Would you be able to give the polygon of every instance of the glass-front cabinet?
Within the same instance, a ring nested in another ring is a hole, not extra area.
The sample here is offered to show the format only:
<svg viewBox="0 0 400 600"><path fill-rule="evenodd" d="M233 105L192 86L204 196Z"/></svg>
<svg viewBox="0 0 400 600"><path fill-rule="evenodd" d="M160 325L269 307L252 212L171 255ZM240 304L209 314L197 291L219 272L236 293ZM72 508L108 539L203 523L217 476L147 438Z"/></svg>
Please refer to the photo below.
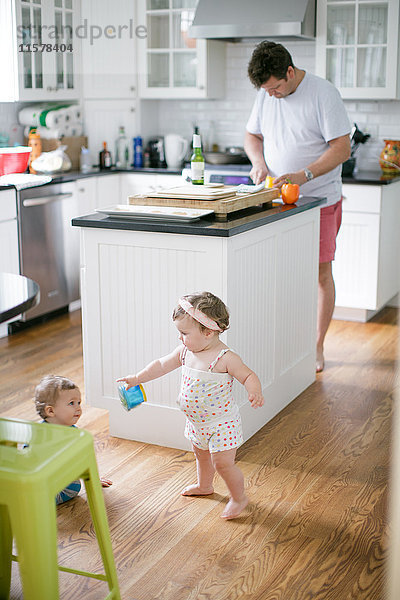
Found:
<svg viewBox="0 0 400 600"><path fill-rule="evenodd" d="M225 49L223 42L212 42L190 38L188 33L193 19L198 0L139 0L139 22L146 27L147 36L137 40L139 59L138 66L140 86L140 97L151 98L217 97L223 93L223 69ZM210 62L211 54L213 58L212 72Z"/></svg>
<svg viewBox="0 0 400 600"><path fill-rule="evenodd" d="M339 90L343 98L352 98L393 99L399 97L398 51L399 17L399 0L318 0L317 11L317 73L332 82Z"/></svg>
<svg viewBox="0 0 400 600"><path fill-rule="evenodd" d="M77 66L80 42L76 35L77 27L79 23L79 0L15 0L15 3L10 1L11 10L9 23L12 27L12 36L10 42L15 58L12 62L12 66L16 65L14 81L14 100L26 101L37 100L60 100L77 98L79 94L79 77Z"/></svg>

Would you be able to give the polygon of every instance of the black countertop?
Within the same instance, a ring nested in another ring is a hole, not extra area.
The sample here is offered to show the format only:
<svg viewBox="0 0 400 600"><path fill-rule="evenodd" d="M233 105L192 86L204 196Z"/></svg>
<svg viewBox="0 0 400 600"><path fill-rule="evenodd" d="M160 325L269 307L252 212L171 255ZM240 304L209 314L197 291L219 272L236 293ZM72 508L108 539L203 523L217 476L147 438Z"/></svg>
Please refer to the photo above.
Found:
<svg viewBox="0 0 400 600"><path fill-rule="evenodd" d="M382 171L378 170L374 171L367 171L359 170L350 177L342 177L342 182L345 184L372 185L384 185L389 184L393 182L400 181L400 171L398 175L385 175Z"/></svg>
<svg viewBox="0 0 400 600"><path fill-rule="evenodd" d="M284 205L274 201L272 208L255 207L233 213L229 216L227 221L217 221L213 214L189 223L179 222L166 222L151 220L136 220L132 218L111 217L98 213L72 219L72 225L79 227L155 232L210 236L230 237L238 234L323 205L326 200L312 197L303 197L294 205Z"/></svg>

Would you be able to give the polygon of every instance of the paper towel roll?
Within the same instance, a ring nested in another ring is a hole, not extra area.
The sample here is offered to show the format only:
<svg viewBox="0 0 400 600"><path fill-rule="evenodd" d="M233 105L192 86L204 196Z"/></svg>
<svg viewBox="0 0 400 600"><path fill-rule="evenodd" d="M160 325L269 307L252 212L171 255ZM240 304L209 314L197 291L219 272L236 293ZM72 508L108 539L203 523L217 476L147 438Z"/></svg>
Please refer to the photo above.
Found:
<svg viewBox="0 0 400 600"><path fill-rule="evenodd" d="M57 128L37 127L37 134L38 132L42 139L60 139L64 134L65 136L64 130L65 129L61 127Z"/></svg>
<svg viewBox="0 0 400 600"><path fill-rule="evenodd" d="M74 122L69 125L70 132L69 135L74 136L81 136L83 132L83 124L80 122Z"/></svg>
<svg viewBox="0 0 400 600"><path fill-rule="evenodd" d="M18 114L18 120L21 125L30 126L40 126L40 115L44 109L44 105L38 105L36 106L32 106L26 107L20 110Z"/></svg>
<svg viewBox="0 0 400 600"><path fill-rule="evenodd" d="M70 107L71 121L76 122L81 122L83 117L81 108L79 105L75 105Z"/></svg>
<svg viewBox="0 0 400 600"><path fill-rule="evenodd" d="M66 123L66 109L59 109L57 110L52 110L48 111L44 118L45 122L45 126L50 129L55 128L63 127ZM42 114L41 124L43 125L43 116Z"/></svg>

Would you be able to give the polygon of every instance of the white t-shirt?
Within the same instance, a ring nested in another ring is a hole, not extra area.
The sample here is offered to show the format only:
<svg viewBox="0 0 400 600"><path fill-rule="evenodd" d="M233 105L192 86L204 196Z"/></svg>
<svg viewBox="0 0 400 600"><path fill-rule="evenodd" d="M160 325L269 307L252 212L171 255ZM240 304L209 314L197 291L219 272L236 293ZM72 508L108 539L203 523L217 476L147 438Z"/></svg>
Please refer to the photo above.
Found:
<svg viewBox="0 0 400 600"><path fill-rule="evenodd" d="M351 127L343 102L337 89L328 81L307 72L295 91L285 98L277 98L260 89L247 124L247 131L254 134L262 134L264 139L264 156L270 174L274 177L303 169L320 157L329 146L328 142L333 139L350 133ZM309 196L323 197L327 198L326 206L334 204L341 198L341 164L333 170L306 183L301 186L301 194Z"/></svg>

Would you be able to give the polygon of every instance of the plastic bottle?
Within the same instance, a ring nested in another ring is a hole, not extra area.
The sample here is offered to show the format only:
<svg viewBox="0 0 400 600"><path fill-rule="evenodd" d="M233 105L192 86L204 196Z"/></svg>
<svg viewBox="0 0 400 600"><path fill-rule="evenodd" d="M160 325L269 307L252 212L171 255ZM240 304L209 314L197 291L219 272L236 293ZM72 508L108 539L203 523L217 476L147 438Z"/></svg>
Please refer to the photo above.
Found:
<svg viewBox="0 0 400 600"><path fill-rule="evenodd" d="M32 149L29 159L29 172L36 175L36 172L31 165L32 161L33 161L41 155L42 151L42 145L40 135L37 133L36 129L32 129L29 134L28 144Z"/></svg>
<svg viewBox="0 0 400 600"><path fill-rule="evenodd" d="M116 141L115 158L115 163L117 168L123 169L128 168L129 164L129 149L128 140L125 134L125 128L121 126L119 129L119 135Z"/></svg>
<svg viewBox="0 0 400 600"><path fill-rule="evenodd" d="M143 141L141 136L138 136L133 139L134 155L134 162L133 160L134 167L139 168L143 167Z"/></svg>
<svg viewBox="0 0 400 600"><path fill-rule="evenodd" d="M82 173L87 173L90 171L91 167L90 153L89 149L88 149L83 146L81 147L80 160L80 169Z"/></svg>
<svg viewBox="0 0 400 600"><path fill-rule="evenodd" d="M107 148L107 142L103 141L103 149L99 154L99 166L100 170L112 169L111 168L112 161L111 158L111 154Z"/></svg>
<svg viewBox="0 0 400 600"><path fill-rule="evenodd" d="M197 185L204 185L204 169L205 163L201 148L201 136L195 132L193 135L193 153L191 157L191 176L192 184Z"/></svg>

